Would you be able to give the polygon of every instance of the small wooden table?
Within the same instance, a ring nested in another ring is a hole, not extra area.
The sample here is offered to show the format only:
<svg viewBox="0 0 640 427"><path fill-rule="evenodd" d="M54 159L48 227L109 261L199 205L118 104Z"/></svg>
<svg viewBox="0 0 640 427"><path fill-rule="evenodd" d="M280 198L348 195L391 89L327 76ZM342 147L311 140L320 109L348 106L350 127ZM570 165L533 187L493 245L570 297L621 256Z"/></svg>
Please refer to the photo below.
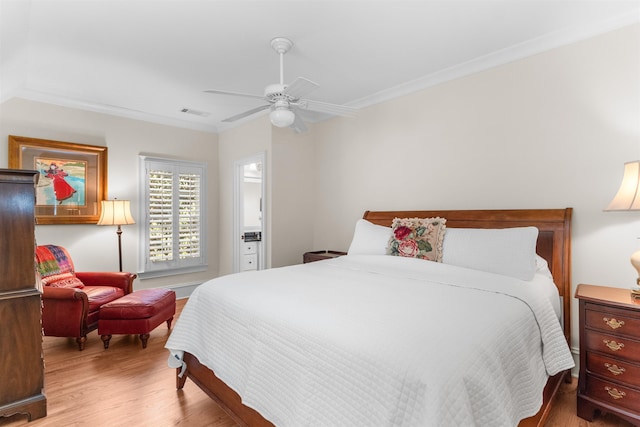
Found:
<svg viewBox="0 0 640 427"><path fill-rule="evenodd" d="M597 411L612 413L636 425L640 425L640 300L631 296L630 289L626 289L580 284L575 295L579 300L580 368L577 398L577 412L579 417L591 421Z"/></svg>

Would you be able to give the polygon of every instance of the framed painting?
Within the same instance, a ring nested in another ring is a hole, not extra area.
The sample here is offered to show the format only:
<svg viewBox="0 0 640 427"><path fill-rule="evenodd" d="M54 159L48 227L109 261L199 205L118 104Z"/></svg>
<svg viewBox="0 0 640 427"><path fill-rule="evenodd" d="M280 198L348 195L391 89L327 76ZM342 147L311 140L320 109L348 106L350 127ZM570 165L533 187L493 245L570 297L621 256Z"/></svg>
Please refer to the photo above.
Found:
<svg viewBox="0 0 640 427"><path fill-rule="evenodd" d="M100 202L106 198L107 190L107 147L39 139L9 135L8 140L8 151L9 168L35 170L40 173L36 189L36 224L96 224L100 216Z"/></svg>

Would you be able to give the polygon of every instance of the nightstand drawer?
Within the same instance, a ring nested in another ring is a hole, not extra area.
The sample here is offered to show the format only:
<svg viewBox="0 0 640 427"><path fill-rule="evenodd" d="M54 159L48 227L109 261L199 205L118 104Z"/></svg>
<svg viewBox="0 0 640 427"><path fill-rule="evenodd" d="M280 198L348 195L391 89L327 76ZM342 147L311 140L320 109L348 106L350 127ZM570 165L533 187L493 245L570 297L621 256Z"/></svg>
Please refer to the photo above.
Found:
<svg viewBox="0 0 640 427"><path fill-rule="evenodd" d="M629 317L623 310L598 311L588 309L594 305L588 304L585 316L585 323L587 327L600 330L605 332L637 337L640 336L640 318Z"/></svg>
<svg viewBox="0 0 640 427"><path fill-rule="evenodd" d="M586 387L587 395L604 402L620 407L624 407L636 412L640 412L640 391L627 387L621 386L613 382L604 381L591 376L586 377Z"/></svg>
<svg viewBox="0 0 640 427"><path fill-rule="evenodd" d="M640 365L633 364L611 357L601 355L594 353L588 352L586 357L587 361L587 369L591 372L606 378L640 388Z"/></svg>
<svg viewBox="0 0 640 427"><path fill-rule="evenodd" d="M585 334L585 341L584 345L587 350L592 350L608 354L621 359L634 362L640 362L640 342L626 338L597 332L595 331L587 331Z"/></svg>

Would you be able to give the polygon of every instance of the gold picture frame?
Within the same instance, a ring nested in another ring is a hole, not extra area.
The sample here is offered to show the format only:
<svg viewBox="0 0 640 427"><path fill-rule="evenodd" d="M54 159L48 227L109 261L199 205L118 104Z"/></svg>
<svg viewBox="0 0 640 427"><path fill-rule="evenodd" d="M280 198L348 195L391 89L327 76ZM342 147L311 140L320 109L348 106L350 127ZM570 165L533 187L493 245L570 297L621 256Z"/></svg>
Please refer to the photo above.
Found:
<svg viewBox="0 0 640 427"><path fill-rule="evenodd" d="M100 218L101 201L106 199L107 191L107 147L32 138L20 136L8 135L8 158L9 168L35 170L39 172L39 178L36 190L36 224L96 224Z"/></svg>

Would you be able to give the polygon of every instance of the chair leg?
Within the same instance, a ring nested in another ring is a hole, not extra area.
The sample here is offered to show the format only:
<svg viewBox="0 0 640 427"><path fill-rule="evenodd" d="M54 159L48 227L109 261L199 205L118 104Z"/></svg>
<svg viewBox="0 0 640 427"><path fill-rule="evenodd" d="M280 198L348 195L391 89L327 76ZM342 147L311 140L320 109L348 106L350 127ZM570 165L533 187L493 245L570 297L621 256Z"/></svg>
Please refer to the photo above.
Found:
<svg viewBox="0 0 640 427"><path fill-rule="evenodd" d="M86 338L86 334L85 336L75 338L78 345L79 351L80 351L84 350Z"/></svg>
<svg viewBox="0 0 640 427"><path fill-rule="evenodd" d="M150 336L150 334L140 334L140 338L142 342L142 345L143 349L147 347L147 343Z"/></svg>
<svg viewBox="0 0 640 427"><path fill-rule="evenodd" d="M112 336L113 335L101 335L101 339L103 342L105 350L109 348L109 343Z"/></svg>
<svg viewBox="0 0 640 427"><path fill-rule="evenodd" d="M173 316L166 321L168 329L171 329L172 319L173 321Z"/></svg>

